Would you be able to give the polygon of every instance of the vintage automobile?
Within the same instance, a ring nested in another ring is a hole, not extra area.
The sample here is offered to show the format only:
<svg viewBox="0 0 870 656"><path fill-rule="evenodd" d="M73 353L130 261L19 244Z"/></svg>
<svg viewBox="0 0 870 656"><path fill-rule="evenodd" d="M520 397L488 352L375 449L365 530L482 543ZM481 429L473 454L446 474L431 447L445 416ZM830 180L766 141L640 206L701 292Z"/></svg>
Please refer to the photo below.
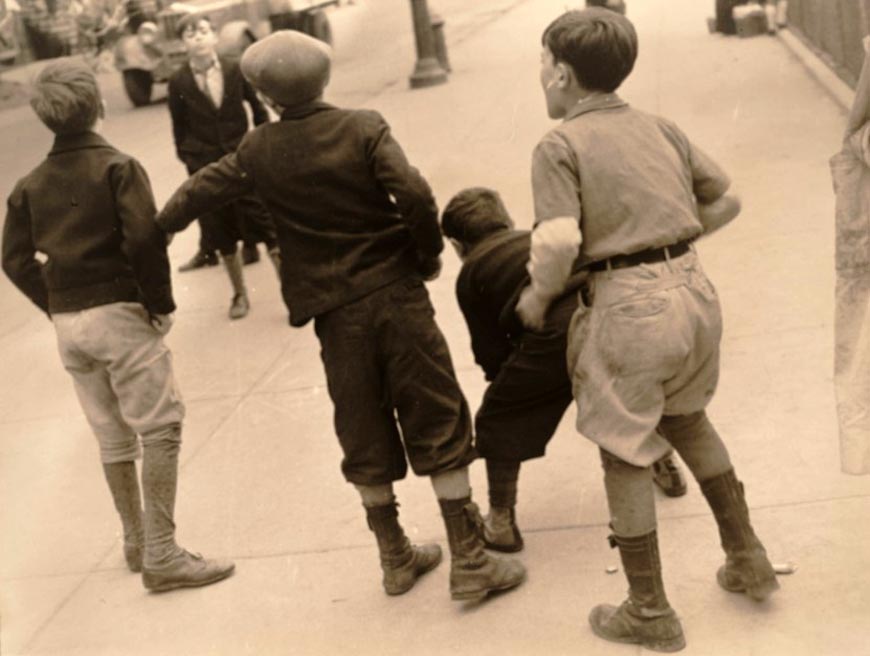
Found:
<svg viewBox="0 0 870 656"><path fill-rule="evenodd" d="M221 54L239 56L249 44L277 29L296 29L332 44L331 29L325 7L337 5L340 0L193 0L162 5L159 0L126 0L126 29L115 45L115 66L122 73L125 92L134 106L143 106L150 102L154 83L166 83L171 74L186 61L185 47L176 34L176 23L182 15L192 12L207 14L219 32L218 50Z"/></svg>
<svg viewBox="0 0 870 656"><path fill-rule="evenodd" d="M19 51L16 34L15 25L15 16L9 9L5 0L0 0L0 64L4 65L13 63Z"/></svg>

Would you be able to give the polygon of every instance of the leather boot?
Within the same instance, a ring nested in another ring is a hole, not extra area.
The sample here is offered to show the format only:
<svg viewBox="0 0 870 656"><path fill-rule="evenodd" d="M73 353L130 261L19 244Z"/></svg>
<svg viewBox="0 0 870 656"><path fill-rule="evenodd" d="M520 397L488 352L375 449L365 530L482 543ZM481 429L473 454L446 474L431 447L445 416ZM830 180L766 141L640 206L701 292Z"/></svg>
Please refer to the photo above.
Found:
<svg viewBox="0 0 870 656"><path fill-rule="evenodd" d="M196 587L211 584L230 576L234 570L234 563L226 560L209 560L180 548L175 540L174 506L177 488L178 454L180 447L180 428L170 428L161 431L160 438L143 439L142 489L144 498L145 552L142 572L143 586L154 592L161 592L184 587Z"/></svg>
<svg viewBox="0 0 870 656"><path fill-rule="evenodd" d="M483 522L483 539L486 548L505 553L515 553L521 551L524 547L524 541L516 522L515 509L511 507L490 506L490 510Z"/></svg>
<svg viewBox="0 0 870 656"><path fill-rule="evenodd" d="M612 642L639 644L651 650L662 652L674 652L683 649L686 643L680 623L674 611L670 606L663 587L657 541L657 534L655 530L645 535L631 538L611 536L611 544L618 547L629 587L629 597L619 606L599 605L592 609L589 620L593 632L600 637Z"/></svg>
<svg viewBox="0 0 870 656"><path fill-rule="evenodd" d="M383 571L383 585L387 595L398 595L406 593L412 588L419 577L435 568L442 560L441 548L434 544L415 546L410 543L398 521L397 503L394 502L386 505L374 506L365 506L369 528L375 533L379 549L381 566Z"/></svg>
<svg viewBox="0 0 870 656"><path fill-rule="evenodd" d="M505 590L518 586L525 578L525 568L519 560L494 558L484 552L483 533L483 522L478 509L469 496L461 499L439 499L448 537L451 554L450 591L453 600L482 600L490 592Z"/></svg>
<svg viewBox="0 0 870 656"><path fill-rule="evenodd" d="M726 555L726 563L717 571L717 580L722 588L732 592L744 592L756 601L762 601L779 588L775 573L764 548L751 526L743 487L733 469L700 483L700 487L715 517L719 529L721 544Z"/></svg>
<svg viewBox="0 0 870 656"><path fill-rule="evenodd" d="M686 481L672 452L653 463L653 481L662 491L667 497L677 497L684 496L687 491L687 486Z"/></svg>
<svg viewBox="0 0 870 656"><path fill-rule="evenodd" d="M121 519L124 537L123 549L126 562L130 571L136 573L141 572L144 546L143 515L140 492L135 463L131 461L115 463L103 463L103 470L117 511Z"/></svg>

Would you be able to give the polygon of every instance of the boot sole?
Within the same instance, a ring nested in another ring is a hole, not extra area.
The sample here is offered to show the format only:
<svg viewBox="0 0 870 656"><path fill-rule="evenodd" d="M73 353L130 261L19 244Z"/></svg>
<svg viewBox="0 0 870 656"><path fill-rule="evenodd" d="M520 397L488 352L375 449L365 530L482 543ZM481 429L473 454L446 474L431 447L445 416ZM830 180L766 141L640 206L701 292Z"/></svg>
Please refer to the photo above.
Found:
<svg viewBox="0 0 870 656"><path fill-rule="evenodd" d="M484 544L485 548L502 553L516 553L521 551L525 548L523 543L505 544L494 543L489 541L484 538Z"/></svg>
<svg viewBox="0 0 870 656"><path fill-rule="evenodd" d="M151 585L143 579L143 584L151 593L159 593L184 588L203 587L218 582L231 576L234 572L234 567L227 571L218 573L208 579L196 580L185 580L169 581L161 584Z"/></svg>
<svg viewBox="0 0 870 656"><path fill-rule="evenodd" d="M498 586L490 586L480 590L455 592L451 592L451 598L455 601L481 601L487 597L490 593L505 591L515 588L525 581L526 577L525 571L523 575L518 581L508 583Z"/></svg>
<svg viewBox="0 0 870 656"><path fill-rule="evenodd" d="M622 638L609 635L602 631L597 624L592 621L592 613L590 613L589 621L590 627L595 635L609 642L624 644L628 644L639 645L653 651L665 653L671 653L683 650L686 646L685 637L682 635L678 638L665 642L648 642L641 639Z"/></svg>

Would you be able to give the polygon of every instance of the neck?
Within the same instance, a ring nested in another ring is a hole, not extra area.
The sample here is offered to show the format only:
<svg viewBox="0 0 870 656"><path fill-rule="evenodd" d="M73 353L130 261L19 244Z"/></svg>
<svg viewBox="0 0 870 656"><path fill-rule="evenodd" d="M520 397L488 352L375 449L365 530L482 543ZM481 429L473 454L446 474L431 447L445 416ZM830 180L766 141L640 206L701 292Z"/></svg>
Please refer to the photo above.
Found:
<svg viewBox="0 0 870 656"><path fill-rule="evenodd" d="M216 54L214 52L199 56L191 56L190 61L194 68L200 69L205 68L211 65L217 58Z"/></svg>

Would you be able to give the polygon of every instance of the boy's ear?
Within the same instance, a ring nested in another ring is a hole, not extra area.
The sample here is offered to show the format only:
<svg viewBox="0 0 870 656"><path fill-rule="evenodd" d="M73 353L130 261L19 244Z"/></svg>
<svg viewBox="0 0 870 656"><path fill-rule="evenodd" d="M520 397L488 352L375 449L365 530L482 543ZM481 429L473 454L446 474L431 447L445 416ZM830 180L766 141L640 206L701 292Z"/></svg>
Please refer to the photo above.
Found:
<svg viewBox="0 0 870 656"><path fill-rule="evenodd" d="M107 109L107 105L105 99L101 99L98 109L98 119L105 119Z"/></svg>
<svg viewBox="0 0 870 656"><path fill-rule="evenodd" d="M573 71L570 66L563 62L556 62L555 69L556 74L555 78L556 84L560 89L566 89L574 79Z"/></svg>

